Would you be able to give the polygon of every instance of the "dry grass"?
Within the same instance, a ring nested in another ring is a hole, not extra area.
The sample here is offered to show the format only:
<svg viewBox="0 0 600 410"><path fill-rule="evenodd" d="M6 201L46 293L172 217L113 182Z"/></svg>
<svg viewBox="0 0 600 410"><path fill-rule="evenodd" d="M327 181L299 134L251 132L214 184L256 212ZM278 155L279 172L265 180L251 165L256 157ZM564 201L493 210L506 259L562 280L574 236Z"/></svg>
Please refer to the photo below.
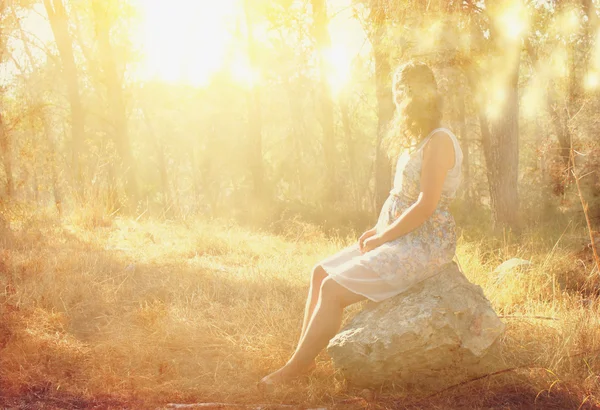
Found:
<svg viewBox="0 0 600 410"><path fill-rule="evenodd" d="M259 378L286 361L298 336L310 268L315 262L350 242L352 238L327 238L315 227L294 221L277 236L264 232L252 232L225 222L176 223L119 219L98 221L85 218L59 221L32 213L10 217L14 237L4 236L0 248L0 386L4 402L16 407L38 400L59 408L106 406L154 407L170 402L288 403L305 406L337 404L344 408L552 408L592 408L600 399L600 312L596 296L597 275L583 251L586 231L573 227L555 235L530 233L521 244L461 241L458 254L461 265L472 281L481 285L500 315L506 315L507 331L503 341L502 357L506 368L526 365L521 369L468 384L431 397L396 389L379 391L370 405L336 373L325 355L321 357L315 374L272 397L260 398L254 387ZM532 267L498 278L492 271L502 261L515 256L533 261ZM558 319L546 320L517 316L544 316Z"/></svg>

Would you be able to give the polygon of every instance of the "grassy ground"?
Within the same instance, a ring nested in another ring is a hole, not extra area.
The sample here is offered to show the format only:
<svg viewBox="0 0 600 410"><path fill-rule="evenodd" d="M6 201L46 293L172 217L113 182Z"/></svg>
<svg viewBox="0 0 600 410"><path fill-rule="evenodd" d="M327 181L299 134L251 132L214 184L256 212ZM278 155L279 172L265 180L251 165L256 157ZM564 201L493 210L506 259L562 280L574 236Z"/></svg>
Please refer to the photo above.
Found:
<svg viewBox="0 0 600 410"><path fill-rule="evenodd" d="M0 232L0 405L22 408L39 405L48 408L114 407L155 408L171 403L220 402L243 404L265 403L348 408L591 408L600 407L600 308L597 303L599 284L583 228L570 224L560 232L525 232L519 241L460 239L458 259L468 277L481 287L508 326L502 341L503 368L520 368L434 394L387 387L377 392L364 392L345 383L324 354L319 358L317 372L270 397L260 397L255 386L261 377L286 362L298 337L310 270L314 263L353 241L354 237L327 237L316 227L292 221L278 235L246 229L223 221L177 223L121 219L74 218L60 222L43 216L11 215L11 234ZM532 261L534 265L499 276L492 271L501 262L514 256Z"/></svg>

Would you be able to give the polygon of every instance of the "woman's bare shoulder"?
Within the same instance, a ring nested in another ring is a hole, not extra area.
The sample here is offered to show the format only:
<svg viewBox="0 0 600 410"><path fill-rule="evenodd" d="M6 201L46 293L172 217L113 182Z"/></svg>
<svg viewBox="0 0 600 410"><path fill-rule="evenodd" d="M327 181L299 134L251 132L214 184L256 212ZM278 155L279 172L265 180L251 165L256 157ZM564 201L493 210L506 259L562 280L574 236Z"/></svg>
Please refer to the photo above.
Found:
<svg viewBox="0 0 600 410"><path fill-rule="evenodd" d="M454 166L455 156L453 139L448 131L441 129L434 132L429 139L425 147L425 155L435 158L436 162L441 162L448 166L449 169Z"/></svg>

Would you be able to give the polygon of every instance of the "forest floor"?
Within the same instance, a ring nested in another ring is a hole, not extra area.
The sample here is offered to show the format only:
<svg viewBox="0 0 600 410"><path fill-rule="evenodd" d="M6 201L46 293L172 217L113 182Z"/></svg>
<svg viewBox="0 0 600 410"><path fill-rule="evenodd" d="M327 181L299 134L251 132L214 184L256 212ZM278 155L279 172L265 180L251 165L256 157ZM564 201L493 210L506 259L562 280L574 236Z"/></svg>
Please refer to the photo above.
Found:
<svg viewBox="0 0 600 410"><path fill-rule="evenodd" d="M9 215L10 231L0 232L0 408L166 408L169 403L221 403L268 408L284 408L459 409L555 409L600 408L600 285L584 228L570 223L558 231L525 231L517 241L461 235L457 257L468 278L480 286L508 327L502 339L502 368L511 370L439 392L418 392L391 385L369 393L347 384L323 353L313 374L265 398L257 392L256 383L264 375L284 364L293 350L299 334L308 281L313 264L355 240L355 236L326 236L317 227L292 220L276 234L242 227L230 222L197 220L184 222L79 217L65 220L33 215ZM512 257L532 261L525 267L494 273L497 266ZM349 309L350 317L359 306Z"/></svg>

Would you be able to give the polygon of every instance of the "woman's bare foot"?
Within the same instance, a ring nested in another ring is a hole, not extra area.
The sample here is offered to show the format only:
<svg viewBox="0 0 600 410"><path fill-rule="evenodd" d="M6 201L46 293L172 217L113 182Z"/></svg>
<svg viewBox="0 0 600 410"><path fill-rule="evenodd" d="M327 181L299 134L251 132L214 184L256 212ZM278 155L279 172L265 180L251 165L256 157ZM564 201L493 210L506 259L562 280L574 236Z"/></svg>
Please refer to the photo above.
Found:
<svg viewBox="0 0 600 410"><path fill-rule="evenodd" d="M264 377L258 384L258 388L264 393L273 391L275 387L285 384L303 375L312 371L316 368L316 364L313 360L308 366L303 366L301 367L293 365L289 363L276 371Z"/></svg>

